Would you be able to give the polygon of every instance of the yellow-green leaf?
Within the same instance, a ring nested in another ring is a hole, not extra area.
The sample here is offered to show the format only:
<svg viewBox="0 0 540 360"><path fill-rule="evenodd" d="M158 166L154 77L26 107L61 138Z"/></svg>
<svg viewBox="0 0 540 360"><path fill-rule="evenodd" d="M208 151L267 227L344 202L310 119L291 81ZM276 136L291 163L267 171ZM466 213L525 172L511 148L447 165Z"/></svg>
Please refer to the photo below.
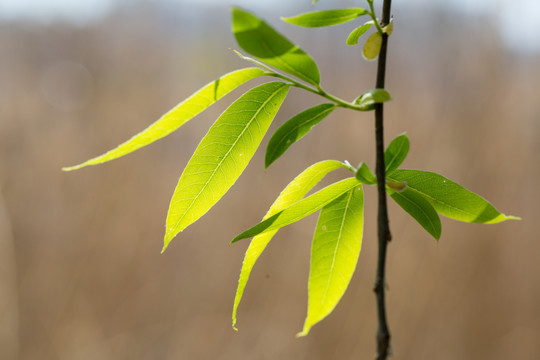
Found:
<svg viewBox="0 0 540 360"><path fill-rule="evenodd" d="M147 128L119 146L101 155L84 162L78 165L63 168L64 172L74 170L90 165L95 165L110 161L126 155L154 142L168 135L173 132L221 98L244 83L259 76L264 75L264 71L257 68L246 68L229 73L214 81L208 84L176 106Z"/></svg>
<svg viewBox="0 0 540 360"><path fill-rule="evenodd" d="M170 203L166 224L166 231L163 252L175 236L206 213L228 190L235 182L248 164L287 94L290 85L280 82L271 82L257 87L250 90L237 100L219 117L199 144L181 176Z"/></svg>
<svg viewBox="0 0 540 360"><path fill-rule="evenodd" d="M367 10L360 8L350 8L346 9L338 9L326 10L310 12L287 18L282 17L282 20L294 25L306 27L322 27L336 25L348 22L363 15L370 14Z"/></svg>
<svg viewBox="0 0 540 360"><path fill-rule="evenodd" d="M373 21L371 20L358 27L351 32L348 37L346 41L347 45L352 46L358 45L358 41L360 37L361 36L367 31L370 29L373 24Z"/></svg>
<svg viewBox="0 0 540 360"><path fill-rule="evenodd" d="M363 49L363 56L366 60L371 61L376 59L379 54L381 48L382 42L382 36L379 32L375 32L370 35L366 41L366 42Z"/></svg>
<svg viewBox="0 0 540 360"><path fill-rule="evenodd" d="M297 335L304 336L308 334L312 326L319 322L332 312L344 294L350 282L355 269L361 248L363 231L363 191L361 186L357 186L322 208L314 235L311 253L311 263L308 287L308 308L307 315L302 332Z"/></svg>
<svg viewBox="0 0 540 360"><path fill-rule="evenodd" d="M325 175L332 171L342 168L347 169L346 165L338 161L332 160L327 160L315 164L306 169L300 174L283 190L267 212L263 219L264 220L302 199ZM252 240L246 252L242 266L235 298L232 316L233 327L236 331L236 319L237 311L252 270L256 262L266 247L278 230L274 230L266 233L255 236Z"/></svg>
<svg viewBox="0 0 540 360"><path fill-rule="evenodd" d="M302 219L320 209L350 190L356 186L360 186L360 182L355 178L348 178L328 186L304 199L299 201L279 212L240 234L233 239L232 243L264 233L279 229Z"/></svg>

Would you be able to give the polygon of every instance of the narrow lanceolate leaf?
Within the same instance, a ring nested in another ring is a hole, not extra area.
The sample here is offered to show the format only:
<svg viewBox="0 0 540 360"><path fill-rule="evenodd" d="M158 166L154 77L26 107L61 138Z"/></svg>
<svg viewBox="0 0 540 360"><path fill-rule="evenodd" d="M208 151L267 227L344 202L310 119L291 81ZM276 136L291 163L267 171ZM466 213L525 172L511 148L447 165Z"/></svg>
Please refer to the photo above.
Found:
<svg viewBox="0 0 540 360"><path fill-rule="evenodd" d="M356 177L361 183L370 185L378 183L376 177L366 164L362 162L357 170L355 175Z"/></svg>
<svg viewBox="0 0 540 360"><path fill-rule="evenodd" d="M348 46L353 46L357 45L360 37L361 36L370 29L373 24L373 21L369 21L364 24L358 27L351 32L348 37L346 42Z"/></svg>
<svg viewBox="0 0 540 360"><path fill-rule="evenodd" d="M407 183L408 189L414 191L428 200L438 213L445 216L459 221L479 223L496 223L508 220L517 220L520 218L505 215L500 212L486 200L480 196L466 189L462 186L438 174L426 171L398 169L393 172L387 179L391 181L403 181Z"/></svg>
<svg viewBox="0 0 540 360"><path fill-rule="evenodd" d="M410 144L409 140L406 134L404 133L393 139L387 148L384 155L386 171L386 174L389 175L393 171L399 167L407 156L409 150Z"/></svg>
<svg viewBox="0 0 540 360"><path fill-rule="evenodd" d="M439 216L431 204L422 196L413 190L409 189L405 189L404 191L400 192L389 191L390 195L394 201L408 213L430 234L436 239L439 240L441 235L441 224Z"/></svg>
<svg viewBox="0 0 540 360"><path fill-rule="evenodd" d="M297 202L249 229L235 237L232 241L233 243L242 239L250 238L260 234L272 231L293 223L302 219L320 209L350 190L357 186L360 186L360 182L355 178L347 178L331 185L315 193L304 199Z"/></svg>
<svg viewBox="0 0 540 360"><path fill-rule="evenodd" d="M173 132L221 98L239 86L252 79L264 74L263 70L256 68L247 68L232 72L208 84L172 109L151 125L149 127L114 149L100 156L91 159L79 165L63 168L63 170L68 171L75 170L90 165L100 164L121 157L164 137Z"/></svg>
<svg viewBox="0 0 540 360"><path fill-rule="evenodd" d="M308 133L313 126L317 125L321 121L337 107L333 104L321 104L306 110L290 119L277 129L269 141L266 152L265 163L265 167L269 166L283 154L290 146Z"/></svg>
<svg viewBox="0 0 540 360"><path fill-rule="evenodd" d="M232 14L232 22L233 32L238 43L245 51L271 66L286 72L317 86L320 82L320 76L318 68L313 59L301 49L276 31L261 19L250 13L234 7Z"/></svg>
<svg viewBox="0 0 540 360"><path fill-rule="evenodd" d="M308 311L302 332L297 336L304 336L308 334L312 326L330 314L343 296L350 282L355 269L361 248L363 231L363 191L361 186L357 186L339 197L331 203L322 208L318 221L312 244L310 272L308 286Z"/></svg>
<svg viewBox="0 0 540 360"><path fill-rule="evenodd" d="M325 175L332 171L342 168L347 169L346 165L338 161L332 160L327 160L315 164L306 169L291 182L287 186L281 193L272 205L263 219L264 220L302 199ZM257 260L278 230L274 230L255 236L252 240L246 252L238 284L234 305L232 317L233 327L236 331L236 318L237 310L243 295L247 283L252 270Z"/></svg>
<svg viewBox="0 0 540 360"><path fill-rule="evenodd" d="M364 45L363 52L363 56L366 60L371 61L376 59L379 54L382 44L382 36L379 32L375 32L370 35L366 41Z"/></svg>
<svg viewBox="0 0 540 360"><path fill-rule="evenodd" d="M361 107L360 111L369 111L375 109L375 104L379 103L383 103L392 100L390 93L384 89L373 89L368 91L357 98L354 102L357 105Z"/></svg>
<svg viewBox="0 0 540 360"><path fill-rule="evenodd" d="M351 8L347 9L341 9L318 11L301 14L293 17L287 17L289 18L282 17L282 20L294 25L306 27L322 27L335 25L345 23L363 15L369 14L367 10L360 8Z"/></svg>
<svg viewBox="0 0 540 360"><path fill-rule="evenodd" d="M177 233L181 231L201 217L225 194L238 178L245 168L255 152L284 99L290 86L281 82L271 82L257 87L248 91L231 105L216 121L198 146L181 176L170 203L166 224L167 228L164 241L164 250Z"/></svg>

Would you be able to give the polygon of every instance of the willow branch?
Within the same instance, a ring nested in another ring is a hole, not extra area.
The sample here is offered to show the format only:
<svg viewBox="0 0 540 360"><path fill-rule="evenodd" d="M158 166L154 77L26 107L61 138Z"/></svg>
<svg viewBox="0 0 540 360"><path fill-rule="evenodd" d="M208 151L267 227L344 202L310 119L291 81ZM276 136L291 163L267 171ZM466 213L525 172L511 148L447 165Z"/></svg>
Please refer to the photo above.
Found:
<svg viewBox="0 0 540 360"><path fill-rule="evenodd" d="M386 360L390 354L390 332L388 326L386 317L385 296L385 272L387 245L391 238L387 207L385 183L384 138L384 118L383 116L384 104L380 103L375 106L376 159L376 173L378 185L378 245L379 243L377 271L374 290L376 294L377 304L378 329L377 332L377 360ZM384 32L381 48L378 59L378 63L376 84L376 88L384 89L385 85L386 63L388 39L388 35ZM390 23L391 0L384 0L381 26L384 27Z"/></svg>

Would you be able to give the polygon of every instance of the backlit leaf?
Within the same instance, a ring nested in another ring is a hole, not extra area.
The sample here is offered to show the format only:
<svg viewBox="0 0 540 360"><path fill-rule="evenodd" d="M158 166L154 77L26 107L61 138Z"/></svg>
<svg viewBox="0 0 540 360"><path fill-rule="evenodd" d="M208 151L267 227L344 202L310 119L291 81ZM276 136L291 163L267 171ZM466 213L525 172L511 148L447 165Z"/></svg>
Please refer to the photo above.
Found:
<svg viewBox="0 0 540 360"><path fill-rule="evenodd" d="M363 56L366 60L371 61L376 59L379 54L382 44L382 35L378 32L374 32L369 36L364 45L363 52Z"/></svg>
<svg viewBox="0 0 540 360"><path fill-rule="evenodd" d="M338 161L332 160L327 160L315 164L306 169L300 174L283 190L267 212L263 219L264 220L302 199L325 175L332 171L342 168L347 169L346 165ZM237 310L243 295L247 283L252 270L257 260L278 230L275 230L255 236L252 240L246 252L244 259L236 293L232 317L233 323L233 328L236 328L236 318Z"/></svg>
<svg viewBox="0 0 540 360"><path fill-rule="evenodd" d="M486 200L480 196L466 189L462 186L438 174L426 171L414 170L396 169L387 180L394 181L406 181L408 189L414 191L428 200L438 213L445 216L459 221L479 223L496 223L508 220L516 220L520 218L512 216L507 216L501 213L492 205Z"/></svg>
<svg viewBox="0 0 540 360"><path fill-rule="evenodd" d="M328 186L304 199L299 201L240 234L233 239L232 243L264 233L275 230L298 221L311 214L328 204L342 195L360 184L356 178L348 178Z"/></svg>
<svg viewBox="0 0 540 360"><path fill-rule="evenodd" d="M330 26L345 23L363 15L369 14L367 10L360 8L350 8L348 9L339 9L310 12L287 18L282 17L282 20L294 25L308 27L319 27Z"/></svg>
<svg viewBox="0 0 540 360"><path fill-rule="evenodd" d="M302 332L297 336L304 336L308 334L312 326L319 322L333 311L345 292L350 282L355 269L361 248L363 231L363 191L361 186L357 186L322 208L314 235L311 253L311 262L308 289L308 312Z"/></svg>
<svg viewBox="0 0 540 360"><path fill-rule="evenodd" d="M386 168L386 173L387 175L399 167L407 156L409 150L410 144L409 140L406 134L401 134L391 141L385 152L384 156Z"/></svg>
<svg viewBox="0 0 540 360"><path fill-rule="evenodd" d="M269 141L266 152L265 163L265 167L269 166L283 154L290 146L308 133L313 126L317 125L321 121L337 107L333 104L321 104L304 111L298 114L286 122L276 130Z"/></svg>
<svg viewBox="0 0 540 360"><path fill-rule="evenodd" d="M221 198L236 181L251 159L283 101L290 86L281 82L271 82L252 89L247 92L237 100L219 117L199 144L181 176L170 203L166 224L166 231L163 252L174 236L201 217Z"/></svg>
<svg viewBox="0 0 540 360"><path fill-rule="evenodd" d="M237 8L233 8L232 14L233 32L238 43L245 51L262 61L276 68L286 72L317 86L320 82L320 75L316 64L312 58L306 53L272 28L265 22L253 14Z"/></svg>
<svg viewBox="0 0 540 360"><path fill-rule="evenodd" d="M429 233L436 239L439 240L441 235L441 224L439 216L433 207L424 197L413 190L407 188L401 192L390 191L390 195L393 200L408 213Z"/></svg>
<svg viewBox="0 0 540 360"><path fill-rule="evenodd" d="M239 86L252 79L264 74L263 70L256 68L246 68L229 73L207 85L176 106L151 125L149 127L114 149L102 155L75 166L63 168L64 171L76 170L85 166L100 164L121 157L164 137L173 132L221 98Z"/></svg>
<svg viewBox="0 0 540 360"><path fill-rule="evenodd" d="M367 31L370 29L373 24L373 21L369 21L364 24L358 27L351 32L348 37L346 43L350 46L354 46L358 44L358 41L360 37L361 36Z"/></svg>

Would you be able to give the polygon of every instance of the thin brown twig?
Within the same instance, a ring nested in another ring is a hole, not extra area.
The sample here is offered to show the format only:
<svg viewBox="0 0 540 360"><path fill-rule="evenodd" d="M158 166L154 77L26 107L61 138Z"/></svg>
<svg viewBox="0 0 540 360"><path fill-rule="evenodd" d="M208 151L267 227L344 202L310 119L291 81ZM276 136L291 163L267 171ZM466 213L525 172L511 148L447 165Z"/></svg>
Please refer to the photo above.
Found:
<svg viewBox="0 0 540 360"><path fill-rule="evenodd" d="M383 115L384 105L380 103L375 106L376 157L376 172L378 187L378 244L379 242L377 273L376 276L374 290L376 294L377 302L378 327L377 334L377 360L386 360L391 352L391 348L390 341L391 337L387 322L385 303L385 271L387 247L388 243L391 239L387 207L385 181L384 140L384 119ZM388 35L384 33L378 61L376 88L384 89L385 85L386 63L388 39ZM384 0L381 24L382 28L390 23L391 4L391 0Z"/></svg>

